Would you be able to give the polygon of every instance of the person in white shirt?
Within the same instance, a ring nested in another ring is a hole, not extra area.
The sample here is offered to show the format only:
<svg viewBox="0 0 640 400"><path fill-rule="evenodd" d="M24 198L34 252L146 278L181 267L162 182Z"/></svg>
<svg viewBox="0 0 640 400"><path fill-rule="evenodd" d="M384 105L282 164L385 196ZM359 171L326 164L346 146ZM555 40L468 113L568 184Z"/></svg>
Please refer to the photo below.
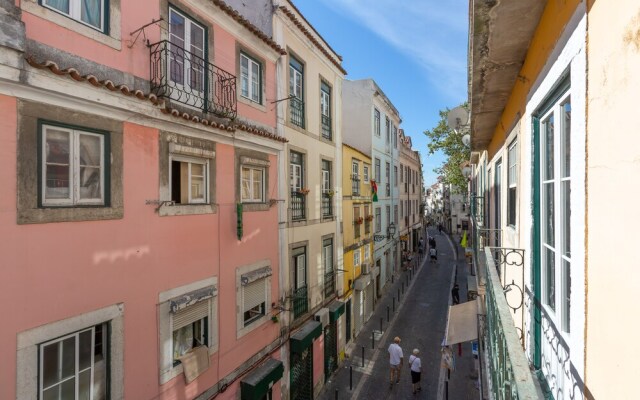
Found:
<svg viewBox="0 0 640 400"><path fill-rule="evenodd" d="M418 357L419 351L418 349L414 349L412 354L409 358L409 363L411 372L412 382L413 394L416 394L416 391L421 391L421 386L420 384L422 367L421 366L421 359Z"/></svg>
<svg viewBox="0 0 640 400"><path fill-rule="evenodd" d="M394 373L395 375L395 381L397 385L400 381L400 372L402 367L403 361L403 353L402 349L399 344L401 340L399 337L395 337L394 342L389 346L388 350L390 357L390 387L392 387L394 382Z"/></svg>

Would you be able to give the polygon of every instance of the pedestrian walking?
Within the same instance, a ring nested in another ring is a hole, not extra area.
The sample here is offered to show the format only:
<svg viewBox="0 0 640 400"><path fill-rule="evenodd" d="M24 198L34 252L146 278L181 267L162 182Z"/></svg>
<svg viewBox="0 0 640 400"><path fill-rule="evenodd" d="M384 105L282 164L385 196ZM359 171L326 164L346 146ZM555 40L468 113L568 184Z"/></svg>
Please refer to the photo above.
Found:
<svg viewBox="0 0 640 400"><path fill-rule="evenodd" d="M430 256L430 260L433 264L434 263L437 261L437 250L434 248L430 248L429 252Z"/></svg>
<svg viewBox="0 0 640 400"><path fill-rule="evenodd" d="M459 296L459 286L456 282L454 285L454 286L451 291L452 299L452 303L455 304L459 304L460 301Z"/></svg>
<svg viewBox="0 0 640 400"><path fill-rule="evenodd" d="M434 237L429 237L429 247L432 248L436 248L436 242Z"/></svg>
<svg viewBox="0 0 640 400"><path fill-rule="evenodd" d="M417 391L421 391L421 383L420 385L422 367L421 366L421 359L418 357L419 351L418 348L414 349L412 354L409 358L409 362L411 374L413 394L416 394Z"/></svg>
<svg viewBox="0 0 640 400"><path fill-rule="evenodd" d="M442 224L438 224L438 229L440 234L442 234L442 230L443 228Z"/></svg>
<svg viewBox="0 0 640 400"><path fill-rule="evenodd" d="M400 372L402 368L403 362L403 352L400 346L401 339L398 337L394 337L394 342L389 346L388 350L390 357L390 388L392 388L394 383L394 374L395 376L395 383L399 385L400 379Z"/></svg>

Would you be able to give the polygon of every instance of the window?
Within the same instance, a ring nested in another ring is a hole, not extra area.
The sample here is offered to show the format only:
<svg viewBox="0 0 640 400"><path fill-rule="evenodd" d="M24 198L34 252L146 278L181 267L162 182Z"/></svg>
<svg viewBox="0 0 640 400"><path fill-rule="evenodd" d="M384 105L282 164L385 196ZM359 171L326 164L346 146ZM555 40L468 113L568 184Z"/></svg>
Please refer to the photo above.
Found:
<svg viewBox="0 0 640 400"><path fill-rule="evenodd" d="M382 224L381 215L381 208L379 207L378 206L375 210L375 231L376 233L380 233L382 231L381 222Z"/></svg>
<svg viewBox="0 0 640 400"><path fill-rule="evenodd" d="M292 271L293 275L292 277L294 286L293 291L292 307L293 309L294 319L298 318L305 314L308 310L308 300L306 274L307 270L306 265L306 247L303 246L293 249L292 254Z"/></svg>
<svg viewBox="0 0 640 400"><path fill-rule="evenodd" d="M397 148L398 130L394 124L393 129L393 145L396 150Z"/></svg>
<svg viewBox="0 0 640 400"><path fill-rule="evenodd" d="M292 151L290 155L290 176L291 180L290 183L290 187L292 192L297 192L303 188L303 155L300 153Z"/></svg>
<svg viewBox="0 0 640 400"><path fill-rule="evenodd" d="M291 201L290 207L291 209L291 220L303 220L306 216L306 203L305 194L301 192L304 187L304 160L303 155L304 154L292 151L290 154L290 179Z"/></svg>
<svg viewBox="0 0 640 400"><path fill-rule="evenodd" d="M109 11L105 8L105 0L41 0L41 4L45 7L56 11L73 19L107 34L105 25L105 13Z"/></svg>
<svg viewBox="0 0 640 400"><path fill-rule="evenodd" d="M238 337L244 336L258 327L267 320L267 315L271 302L271 282L272 270L267 260L256 264L247 265L236 268L236 292L237 316L237 327Z"/></svg>
<svg viewBox="0 0 640 400"><path fill-rule="evenodd" d="M105 132L99 133L46 124L41 126L41 134L42 152L40 156L41 169L41 197L43 206L103 205L108 205L105 195L111 191L105 186L108 182L106 174L109 169L109 134Z"/></svg>
<svg viewBox="0 0 640 400"><path fill-rule="evenodd" d="M323 239L322 262L324 270L324 289L325 298L330 297L335 291L334 265L333 244L333 238L327 238Z"/></svg>
<svg viewBox="0 0 640 400"><path fill-rule="evenodd" d="M393 220L396 225L398 224L398 205L394 205L394 216Z"/></svg>
<svg viewBox="0 0 640 400"><path fill-rule="evenodd" d="M325 82L321 82L320 98L321 116L321 120L322 136L326 139L331 140L332 136L331 127L331 89Z"/></svg>
<svg viewBox="0 0 640 400"><path fill-rule="evenodd" d="M508 187L507 222L509 226L515 226L516 224L517 191L517 138L508 146L508 169L507 173L508 175L507 179Z"/></svg>
<svg viewBox="0 0 640 400"><path fill-rule="evenodd" d="M385 117L385 143L388 147L389 146L391 142L391 138L390 136L391 134L390 121L388 117Z"/></svg>
<svg viewBox="0 0 640 400"><path fill-rule="evenodd" d="M263 278L254 281L243 286L242 291L242 297L243 323L245 327L260 319L266 315L266 296L268 279Z"/></svg>
<svg viewBox="0 0 640 400"><path fill-rule="evenodd" d="M541 186L540 190L541 220L541 268L543 279L543 302L556 314L563 332L570 332L571 248L570 244L571 230L571 182L570 157L571 151L571 97L565 92L540 119L539 125L540 141L539 145L541 158L540 169Z"/></svg>
<svg viewBox="0 0 640 400"><path fill-rule="evenodd" d="M44 343L39 346L39 399L77 399L102 400L107 398L107 387L109 380L108 361L108 323L103 323Z"/></svg>
<svg viewBox="0 0 640 400"><path fill-rule="evenodd" d="M209 301L200 301L193 305L187 307L175 312L172 316L172 341L173 361L174 367L180 363L180 357L184 356L190 350L201 345L208 346L209 308Z"/></svg>
<svg viewBox="0 0 640 400"><path fill-rule="evenodd" d="M394 166L394 179L393 177L394 183L394 187L397 187L398 185L398 167L396 166Z"/></svg>
<svg viewBox="0 0 640 400"><path fill-rule="evenodd" d="M370 208L368 205L365 205L364 208L364 216L365 234L370 234L371 228L371 223L369 219L371 217Z"/></svg>
<svg viewBox="0 0 640 400"><path fill-rule="evenodd" d="M354 228L354 238L356 239L360 238L360 225L359 221L361 217L360 213L360 209L359 207L355 207L353 208Z"/></svg>
<svg viewBox="0 0 640 400"><path fill-rule="evenodd" d="M352 177L351 175L352 183L352 196L359 196L360 194L360 186L359 169L359 165L358 161L354 160L352 162Z"/></svg>
<svg viewBox="0 0 640 400"><path fill-rule="evenodd" d="M379 137L380 137L381 132L380 129L380 114L379 110L375 109L374 110L374 134Z"/></svg>
<svg viewBox="0 0 640 400"><path fill-rule="evenodd" d="M262 103L262 68L261 64L251 57L243 53L240 53L240 72L241 92L241 96L261 105Z"/></svg>
<svg viewBox="0 0 640 400"><path fill-rule="evenodd" d="M171 191L172 201L178 204L197 204L208 203L208 179L209 161L207 160L175 155L172 154L170 160L171 169L170 173Z"/></svg>
<svg viewBox="0 0 640 400"><path fill-rule="evenodd" d="M391 222L391 207L388 205L387 204L385 211L386 211L387 223L387 229L390 226Z"/></svg>
<svg viewBox="0 0 640 400"><path fill-rule="evenodd" d="M400 201L400 216L403 217L404 217L403 211L404 213L404 206L403 208L404 202L405 201Z"/></svg>
<svg viewBox="0 0 640 400"><path fill-rule="evenodd" d="M242 202L265 202L264 189L264 178L265 172L263 168L252 167L248 166L242 166L242 188L241 190Z"/></svg>
<svg viewBox="0 0 640 400"><path fill-rule="evenodd" d="M322 191L324 194L328 193L331 189L331 162L327 160L322 160L321 165L322 163Z"/></svg>
<svg viewBox="0 0 640 400"><path fill-rule="evenodd" d="M169 8L169 40L171 44L169 66L169 75L171 82L176 84L179 90L172 92L172 98L179 101L183 101L184 92L190 92L195 101L190 100L188 104L200 108L204 108L205 72L207 62L204 58L205 54L205 28L175 9Z"/></svg>
<svg viewBox="0 0 640 400"><path fill-rule="evenodd" d="M404 165L400 164L400 182L404 182Z"/></svg>
<svg viewBox="0 0 640 400"><path fill-rule="evenodd" d="M380 184L381 182L381 163L380 159L376 158L375 159L375 179L376 183Z"/></svg>
<svg viewBox="0 0 640 400"><path fill-rule="evenodd" d="M370 248L368 244L364 246L364 261L366 262L370 261Z"/></svg>
<svg viewBox="0 0 640 400"><path fill-rule="evenodd" d="M303 75L304 71L303 64L293 57L291 57L289 67L289 95L291 98L289 99L290 115L290 122L293 124L303 128L305 127L304 113L304 90Z"/></svg>
<svg viewBox="0 0 640 400"><path fill-rule="evenodd" d="M370 177L369 173L369 169L370 169L369 165L364 165L363 168L363 176L364 184L369 184Z"/></svg>
<svg viewBox="0 0 640 400"><path fill-rule="evenodd" d="M361 252L360 248L358 248L353 251L353 263L354 267L356 267L360 266L361 262L360 255L361 257Z"/></svg>
<svg viewBox="0 0 640 400"><path fill-rule="evenodd" d="M386 196L389 197L391 189L390 188L390 163L388 162L386 162L385 166L386 186Z"/></svg>

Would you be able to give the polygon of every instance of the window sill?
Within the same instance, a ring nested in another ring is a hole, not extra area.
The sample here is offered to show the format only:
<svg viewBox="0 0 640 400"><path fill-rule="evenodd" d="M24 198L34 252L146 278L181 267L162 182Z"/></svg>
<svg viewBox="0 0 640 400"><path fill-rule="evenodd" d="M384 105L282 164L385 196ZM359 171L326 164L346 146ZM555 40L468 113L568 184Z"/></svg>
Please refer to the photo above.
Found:
<svg viewBox="0 0 640 400"><path fill-rule="evenodd" d="M191 215L212 214L217 213L217 204L191 204L185 205L177 204L170 206L166 205L161 207L158 211L160 216L168 216Z"/></svg>
<svg viewBox="0 0 640 400"><path fill-rule="evenodd" d="M261 111L266 112L267 110L265 105L253 101L240 95L238 95L237 99L238 103L240 103L244 104ZM239 94L239 89L238 92Z"/></svg>
<svg viewBox="0 0 640 400"><path fill-rule="evenodd" d="M250 212L265 211L269 211L270 207L270 203L251 203L243 202L243 212Z"/></svg>
<svg viewBox="0 0 640 400"><path fill-rule="evenodd" d="M122 219L124 212L123 207L86 206L67 206L63 207L51 207L32 209L18 209L17 224L32 224L62 222L73 222L101 220Z"/></svg>

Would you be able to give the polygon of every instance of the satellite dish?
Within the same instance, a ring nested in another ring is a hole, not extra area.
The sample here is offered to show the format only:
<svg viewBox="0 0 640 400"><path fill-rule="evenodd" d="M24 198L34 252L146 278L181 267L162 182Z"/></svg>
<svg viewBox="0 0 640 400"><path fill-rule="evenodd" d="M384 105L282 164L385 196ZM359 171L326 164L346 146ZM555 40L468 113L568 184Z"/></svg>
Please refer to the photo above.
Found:
<svg viewBox="0 0 640 400"><path fill-rule="evenodd" d="M469 115L468 111L464 107L460 106L449 111L447 116L447 120L449 128L457 131L464 126L468 125Z"/></svg>

